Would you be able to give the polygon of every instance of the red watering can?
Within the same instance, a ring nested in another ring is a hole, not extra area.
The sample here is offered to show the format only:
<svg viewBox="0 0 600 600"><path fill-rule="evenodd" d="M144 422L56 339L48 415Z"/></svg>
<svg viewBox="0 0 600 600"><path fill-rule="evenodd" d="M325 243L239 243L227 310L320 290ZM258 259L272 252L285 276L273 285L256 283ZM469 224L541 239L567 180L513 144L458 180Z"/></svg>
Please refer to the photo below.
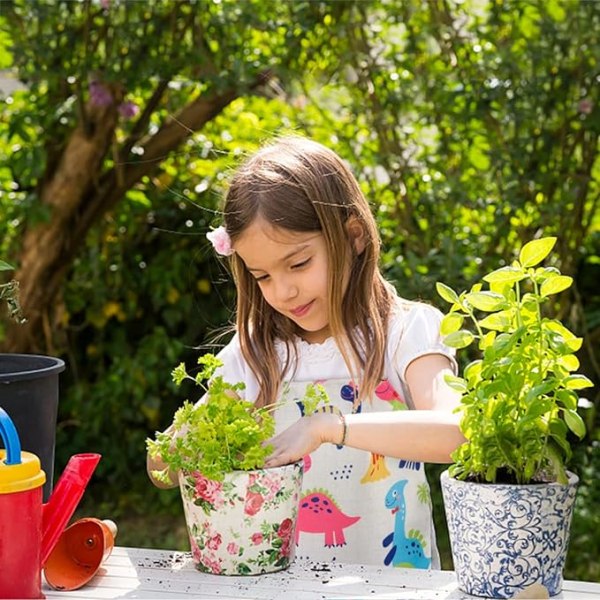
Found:
<svg viewBox="0 0 600 600"><path fill-rule="evenodd" d="M0 407L0 433L6 450L0 450L0 598L44 598L41 589L41 571L79 502L92 475L101 457L99 454L79 454L72 456L58 481L48 502L42 503L42 487L46 479L37 456L28 452L21 452L20 440L12 421L4 410Z"/></svg>

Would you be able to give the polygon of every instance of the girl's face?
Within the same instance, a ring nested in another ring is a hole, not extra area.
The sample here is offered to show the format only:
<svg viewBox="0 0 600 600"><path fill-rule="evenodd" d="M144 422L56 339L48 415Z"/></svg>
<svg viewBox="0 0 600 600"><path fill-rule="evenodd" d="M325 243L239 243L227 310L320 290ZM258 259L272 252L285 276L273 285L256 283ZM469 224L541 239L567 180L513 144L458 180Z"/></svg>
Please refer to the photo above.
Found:
<svg viewBox="0 0 600 600"><path fill-rule="evenodd" d="M321 343L330 336L328 301L328 261L324 236L318 232L296 232L274 226L260 218L253 221L234 244L234 249L250 273L256 280L265 300L273 309L293 321L298 327L300 336L309 343Z"/></svg>

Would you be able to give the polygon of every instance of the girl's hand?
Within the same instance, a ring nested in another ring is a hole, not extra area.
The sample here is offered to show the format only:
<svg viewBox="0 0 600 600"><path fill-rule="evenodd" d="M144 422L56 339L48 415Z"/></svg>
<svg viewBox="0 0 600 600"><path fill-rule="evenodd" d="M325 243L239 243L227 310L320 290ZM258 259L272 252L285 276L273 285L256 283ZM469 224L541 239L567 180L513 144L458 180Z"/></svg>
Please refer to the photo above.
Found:
<svg viewBox="0 0 600 600"><path fill-rule="evenodd" d="M281 433L268 440L266 444L273 446L273 451L265 462L265 467L269 468L294 463L315 450L324 442L336 443L343 438L343 426L339 416L331 413L320 412L302 418Z"/></svg>

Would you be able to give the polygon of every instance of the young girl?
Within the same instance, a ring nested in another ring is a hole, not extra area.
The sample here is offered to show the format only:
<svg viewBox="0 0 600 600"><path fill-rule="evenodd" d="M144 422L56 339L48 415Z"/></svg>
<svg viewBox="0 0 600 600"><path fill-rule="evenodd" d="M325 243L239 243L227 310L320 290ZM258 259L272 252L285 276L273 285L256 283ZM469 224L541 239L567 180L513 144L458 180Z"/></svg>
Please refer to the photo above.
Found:
<svg viewBox="0 0 600 600"><path fill-rule="evenodd" d="M237 288L237 333L219 355L224 364L220 372L229 383L245 382L245 397L261 406L289 400L275 410L277 434L271 441L274 449L265 466L271 467L305 459L304 490L299 509L297 558L423 568L439 567L428 486L422 462L448 462L450 453L463 441L454 412L458 396L445 384L444 376L457 370L451 350L442 344L439 332L441 313L429 305L402 300L378 270L380 241L369 206L349 168L334 152L310 140L294 137L281 139L257 152L234 175L225 201L223 226L208 235L218 253L228 256ZM308 383L322 383L331 400L327 410L304 416L302 398ZM148 469L162 468L150 460Z"/></svg>

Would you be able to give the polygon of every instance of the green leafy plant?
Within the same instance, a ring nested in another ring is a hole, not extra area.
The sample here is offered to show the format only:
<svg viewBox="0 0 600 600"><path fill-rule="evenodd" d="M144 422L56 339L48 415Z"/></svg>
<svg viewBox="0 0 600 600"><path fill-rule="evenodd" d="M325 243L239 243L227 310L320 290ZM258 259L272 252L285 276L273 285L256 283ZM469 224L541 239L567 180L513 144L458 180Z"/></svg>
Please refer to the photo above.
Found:
<svg viewBox="0 0 600 600"><path fill-rule="evenodd" d="M173 428L180 434L173 436L172 431L158 432L154 440L147 438L147 448L152 458L159 458L166 464L166 468L151 474L158 480L167 483L169 479L168 471L200 472L208 479L222 481L225 474L235 470L250 470L261 468L273 448L265 442L274 435L275 421L272 413L278 405L258 408L251 402L239 398L239 392L245 388L243 383L232 384L225 382L222 376L213 377L215 370L223 363L212 354L206 354L197 359L202 368L194 378L188 373L184 363L179 364L172 372L173 379L178 386L186 379L190 379L207 391L206 397L202 403L194 404L186 400L174 415ZM306 415L315 412L320 404L328 402L328 398L322 386L309 384L303 399ZM209 380L210 384L206 387L203 382Z"/></svg>
<svg viewBox="0 0 600 600"><path fill-rule="evenodd" d="M557 268L537 266L548 256L556 241L553 236L526 243L520 251L518 260L483 277L490 289L483 290L484 283L476 283L470 290L458 294L445 284L437 282L438 294L452 306L440 325L447 345L461 350L476 342L482 355L465 366L463 377L447 376L448 384L463 395L458 410L462 412L460 427L467 441L453 453L450 474L454 477L482 482L508 482L522 484L543 481L567 482L565 466L572 454L569 438L569 431L582 439L586 426L578 413L578 390L593 386L588 378L575 372L580 366L575 354L583 342L558 320L544 316L543 308L550 297L570 287L573 278L561 274ZM464 328L465 319L473 325L472 330Z"/></svg>
<svg viewBox="0 0 600 600"><path fill-rule="evenodd" d="M4 300L7 304L10 317L19 322L24 322L21 307L19 301L19 282L13 279L5 283L0 283L0 300ZM10 271L14 269L14 267L4 261L0 260L0 271Z"/></svg>

